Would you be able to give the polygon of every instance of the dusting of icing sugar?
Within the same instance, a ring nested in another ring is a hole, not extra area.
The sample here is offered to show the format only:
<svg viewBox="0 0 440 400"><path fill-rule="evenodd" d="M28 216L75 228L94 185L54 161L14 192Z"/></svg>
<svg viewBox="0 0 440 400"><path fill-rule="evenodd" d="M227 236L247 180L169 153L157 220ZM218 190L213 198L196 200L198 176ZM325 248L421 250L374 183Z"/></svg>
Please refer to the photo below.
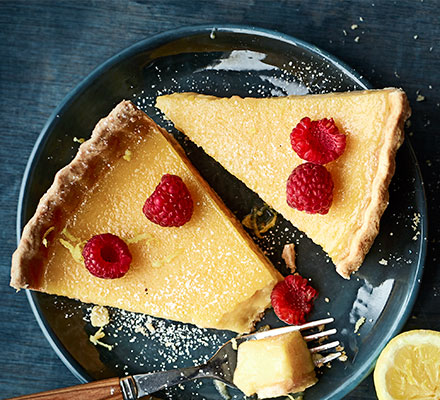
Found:
<svg viewBox="0 0 440 400"><path fill-rule="evenodd" d="M274 87L271 91L272 96L297 95L304 95L308 93L307 87L299 83L292 81L290 82L283 79L270 76L261 75L260 77L264 83L264 81L270 82Z"/></svg>
<svg viewBox="0 0 440 400"><path fill-rule="evenodd" d="M274 65L272 59L267 54L249 50L235 50L218 58L205 57L207 62L203 65L203 56L195 53L196 64L202 66L188 74L188 67L186 62L179 63L175 61L172 72L169 65L161 65L158 61L150 70L151 76L143 89L133 94L133 102L141 109L145 111L151 116L156 115L165 128L172 126L161 114L154 106L157 96L178 92L189 91L225 96L236 94L243 96L260 97L294 95L356 89L358 86L348 87L344 86L344 76L342 72L335 71L333 65L311 56L308 60L293 59L281 65ZM230 79L231 73L240 72L243 78L238 87L235 81Z"/></svg>
<svg viewBox="0 0 440 400"><path fill-rule="evenodd" d="M106 344L113 347L112 352L112 358L109 362L115 361L114 367L127 375L136 371L136 373L149 372L164 370L186 366L203 364L211 357L216 349L236 335L232 332L212 330L199 328L189 324L184 324L153 317L143 314L134 313L109 307L111 318L109 324L100 332L99 339L104 332L106 339ZM168 398L175 396L182 388L171 388L165 392ZM89 306L85 310L84 321L89 322L93 307ZM201 382L194 382L191 384L201 388Z"/></svg>

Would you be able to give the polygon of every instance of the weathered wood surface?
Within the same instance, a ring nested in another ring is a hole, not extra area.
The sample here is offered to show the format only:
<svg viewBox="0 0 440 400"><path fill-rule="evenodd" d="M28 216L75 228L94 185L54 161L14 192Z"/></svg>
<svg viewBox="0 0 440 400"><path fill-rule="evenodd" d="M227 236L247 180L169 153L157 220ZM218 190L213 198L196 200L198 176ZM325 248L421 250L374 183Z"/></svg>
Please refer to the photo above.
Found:
<svg viewBox="0 0 440 400"><path fill-rule="evenodd" d="M0 212L2 228L0 232L1 281L0 288L0 396L4 398L78 384L77 380L67 369L52 350L38 327L23 292L17 295L8 285L10 257L16 245L15 221L18 193L26 162L36 139L46 120L65 95L93 69L108 58L129 45L159 32L187 25L228 23L253 25L281 31L314 44L332 53L360 72L376 87L402 86L409 95L413 111L410 139L420 162L425 181L430 210L430 235L428 256L420 294L406 328L428 328L440 330L440 269L437 262L440 257L440 214L438 204L440 197L440 89L439 1L402 0L398 1L330 1L231 0L105 1L1 1L0 5L0 180ZM346 398L351 399L375 399L374 388L370 376ZM418 94L425 96L424 101L416 101Z"/></svg>

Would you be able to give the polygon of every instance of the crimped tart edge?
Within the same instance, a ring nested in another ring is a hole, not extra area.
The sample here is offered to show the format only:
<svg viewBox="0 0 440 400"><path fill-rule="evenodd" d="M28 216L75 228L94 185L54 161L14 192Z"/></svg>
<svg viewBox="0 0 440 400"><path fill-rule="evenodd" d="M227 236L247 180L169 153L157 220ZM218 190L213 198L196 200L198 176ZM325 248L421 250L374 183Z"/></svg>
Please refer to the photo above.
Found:
<svg viewBox="0 0 440 400"><path fill-rule="evenodd" d="M364 213L362 224L355 234L354 238L350 246L348 255L342 260L335 262L337 272L344 278L349 279L351 274L358 270L379 232L380 220L384 212L388 205L389 197L389 193L388 188L395 171L395 162L396 152L403 142L404 138L404 124L411 113L410 107L405 93L400 89L388 88L382 90L389 90L388 98L389 106L389 112L387 120L383 130L384 142L380 152L376 175L373 180L371 200Z"/></svg>
<svg viewBox="0 0 440 400"><path fill-rule="evenodd" d="M108 163L115 159L115 155L122 156L126 148L126 144L134 135L134 128L141 126L146 123L151 125L152 121L137 123L142 117L141 112L137 110L133 104L128 101L121 101L110 113L107 117L101 119L94 128L90 139L81 144L75 157L70 163L56 173L53 183L40 200L34 215L28 222L23 230L20 242L12 257L11 276L10 285L17 289L27 288L39 290L39 280L47 252L42 243L42 239L50 227L55 227L55 232L59 232L63 227L66 216L77 207L85 191L94 184L94 179Z"/></svg>

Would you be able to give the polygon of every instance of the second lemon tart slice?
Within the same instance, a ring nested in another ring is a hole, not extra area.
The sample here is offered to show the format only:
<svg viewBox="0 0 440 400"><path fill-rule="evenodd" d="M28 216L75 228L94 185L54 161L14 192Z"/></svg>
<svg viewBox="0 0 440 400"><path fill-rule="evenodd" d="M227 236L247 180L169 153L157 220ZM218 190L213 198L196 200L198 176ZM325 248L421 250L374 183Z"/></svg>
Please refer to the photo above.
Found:
<svg viewBox="0 0 440 400"><path fill-rule="evenodd" d="M378 232L380 218L388 203L388 186L395 169L395 154L403 139L403 123L409 115L409 108L405 94L399 89L378 90L270 98L221 98L193 93L178 93L158 97L156 106L185 134L230 172L323 248L332 259L339 274L347 279L353 271L358 269ZM293 151L290 142L290 132L304 116L312 119L333 118L340 131L347 135L346 150L340 158L327 165L334 181L333 203L327 215L309 214L290 208L286 201L286 182L293 169L303 162Z"/></svg>
<svg viewBox="0 0 440 400"><path fill-rule="evenodd" d="M57 174L53 185L42 198L34 216L25 227L20 244L13 257L11 286L25 288L66 296L101 305L107 305L206 327L246 332L251 329L255 320L270 304L270 292L281 276L250 239L237 221L189 162L179 145L171 137L131 103L124 101L96 126L91 139L82 144L75 159ZM194 212L189 222L178 228L159 226L149 221L142 212L145 201L152 193L164 174L178 175L188 187L194 203ZM116 234L126 242L132 255L131 266L126 275L117 279L101 279L91 275L85 267L81 255L82 244L93 236L106 233Z"/></svg>

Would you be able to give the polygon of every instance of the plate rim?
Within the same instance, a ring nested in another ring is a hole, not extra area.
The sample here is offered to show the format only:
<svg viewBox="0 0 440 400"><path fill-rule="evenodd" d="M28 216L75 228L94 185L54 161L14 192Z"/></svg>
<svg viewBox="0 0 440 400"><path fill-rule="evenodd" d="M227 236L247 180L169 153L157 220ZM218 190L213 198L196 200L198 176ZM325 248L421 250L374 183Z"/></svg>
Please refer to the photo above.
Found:
<svg viewBox="0 0 440 400"><path fill-rule="evenodd" d="M338 58L314 45L290 35L269 29L252 26L235 24L212 24L187 26L159 33L141 40L120 51L96 67L72 89L68 93L62 100L49 117L37 138L27 162L21 183L17 207L16 231L18 244L20 240L23 226L27 189L30 184L32 172L36 163L37 156L41 150L42 146L60 117L91 83L113 66L142 50L155 48L174 40L193 35L199 35L203 33L222 32L260 36L284 42L294 46L303 48L326 60L344 72L363 89L373 89L372 85L361 75ZM352 375L350 383L332 397L326 396L325 399L341 399L358 386L371 372L380 353L390 339L400 332L409 317L419 292L427 251L427 202L423 179L418 161L407 137L403 144L408 148L411 158L414 162L416 178L420 183L421 190L419 194L423 207L421 215L420 231L422 240L417 261L417 268L412 286L398 315L395 322L380 342L379 346L370 355L367 362ZM26 289L26 296L39 326L53 350L72 374L83 383L89 382L93 380L84 368L74 359L48 325L43 315L36 297L37 293Z"/></svg>

